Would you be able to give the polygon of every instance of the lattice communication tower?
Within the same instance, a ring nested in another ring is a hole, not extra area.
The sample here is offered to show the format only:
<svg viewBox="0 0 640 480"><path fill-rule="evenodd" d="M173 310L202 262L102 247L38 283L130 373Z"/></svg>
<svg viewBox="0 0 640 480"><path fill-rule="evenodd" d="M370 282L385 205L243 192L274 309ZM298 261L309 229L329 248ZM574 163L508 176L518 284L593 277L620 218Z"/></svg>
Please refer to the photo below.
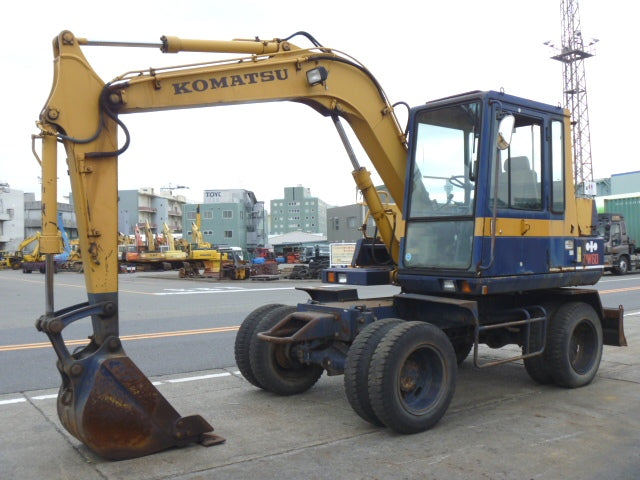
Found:
<svg viewBox="0 0 640 480"><path fill-rule="evenodd" d="M584 60L593 56L593 46L598 40L593 38L586 46L581 31L578 0L561 0L562 30L562 43L555 56L550 57L563 63L564 99L565 107L570 111L573 127L574 177L576 188L579 193L585 194L585 188L587 184L593 184L593 180L587 95L584 65ZM550 47L555 48L550 42L546 42Z"/></svg>

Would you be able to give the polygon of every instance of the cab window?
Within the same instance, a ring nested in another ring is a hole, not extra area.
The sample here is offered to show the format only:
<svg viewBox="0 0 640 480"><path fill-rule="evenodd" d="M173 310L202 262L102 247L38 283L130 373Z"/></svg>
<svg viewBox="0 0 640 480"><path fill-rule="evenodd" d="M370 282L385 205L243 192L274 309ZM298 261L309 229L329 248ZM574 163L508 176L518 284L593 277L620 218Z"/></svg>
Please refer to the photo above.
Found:
<svg viewBox="0 0 640 480"><path fill-rule="evenodd" d="M516 122L510 145L506 150L500 151L493 166L492 184L491 193L497 196L497 204L499 208L538 210L542 209L541 166L542 124L539 120L516 115ZM492 205L496 198L491 198Z"/></svg>
<svg viewBox="0 0 640 480"><path fill-rule="evenodd" d="M565 208L565 198L564 145L564 131L562 122L554 120L551 125L551 153L552 157L551 166L552 188L551 193L551 210L554 212L564 212Z"/></svg>

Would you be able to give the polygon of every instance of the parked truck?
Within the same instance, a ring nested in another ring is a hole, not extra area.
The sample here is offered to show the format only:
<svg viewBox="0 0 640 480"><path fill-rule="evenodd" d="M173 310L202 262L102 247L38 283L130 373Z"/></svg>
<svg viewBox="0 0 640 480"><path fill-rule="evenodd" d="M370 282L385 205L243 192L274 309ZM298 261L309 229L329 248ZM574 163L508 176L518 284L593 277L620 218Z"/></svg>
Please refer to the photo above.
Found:
<svg viewBox="0 0 640 480"><path fill-rule="evenodd" d="M214 428L200 415L181 417L123 350L119 335L117 255L117 163L130 141L123 117L138 112L287 100L309 106L334 124L353 167L352 175L376 223L376 233L392 264L386 277L401 289L395 296L360 300L355 288L305 288L310 300L296 305L267 304L250 313L240 324L234 347L236 363L244 378L256 387L280 395L300 394L313 386L323 374L343 374L346 396L354 411L365 420L401 433L419 432L434 426L447 411L457 384L457 365L471 353L478 369L518 360L535 382L573 389L590 384L598 370L604 345L625 345L622 307L604 308L597 290L589 288L603 275L603 239L597 235L594 201L575 197L571 160L571 121L568 110L495 91L476 91L431 101L409 109L407 126L401 126L394 111L405 103L392 104L372 72L352 57L322 45L304 31L287 38L215 41L163 37L158 45L166 53L185 51L236 53L246 56L174 67L130 70L105 84L87 62L83 50L90 45L141 46L122 42L93 42L64 30L54 40L54 85L38 119L42 142L43 214L42 250L50 261L59 247L50 224L55 220L58 141L65 146L85 269L88 302L54 310L53 275L46 275L46 309L36 326L53 344L62 381L57 406L62 425L96 454L113 459L131 458L194 442L209 444L223 441L210 433ZM360 166L341 119L348 121L404 220L393 221L374 187L369 171ZM63 331L69 324L91 316L90 344L71 353L64 344ZM518 351L503 360L481 358L480 344L493 348L516 344ZM502 68L506 60L497 48L489 61ZM289 41L295 36L312 45L301 49ZM128 138L117 141L119 130Z"/></svg>
<svg viewBox="0 0 640 480"><path fill-rule="evenodd" d="M635 241L640 238L632 236L632 231L626 223L624 215L617 213L600 213L598 216L598 232L604 239L604 269L619 275L623 275L633 270L638 270L640 267L640 247Z"/></svg>

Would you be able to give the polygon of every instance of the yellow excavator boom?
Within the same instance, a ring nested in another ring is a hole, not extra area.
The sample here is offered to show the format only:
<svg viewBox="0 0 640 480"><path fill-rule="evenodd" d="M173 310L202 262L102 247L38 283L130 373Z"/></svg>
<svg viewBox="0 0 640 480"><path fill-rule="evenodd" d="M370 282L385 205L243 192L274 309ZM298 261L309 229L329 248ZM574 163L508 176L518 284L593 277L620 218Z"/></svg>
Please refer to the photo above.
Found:
<svg viewBox="0 0 640 480"><path fill-rule="evenodd" d="M64 145L76 211L80 245L83 256L88 303L78 306L73 319L91 315L94 330L90 345L81 351L69 354L60 335L73 309L65 309L64 314L53 310L52 276L47 276L47 308L37 327L48 335L59 357L59 369L64 382L57 402L61 421L68 430L97 453L110 458L127 458L147 454L172 446L201 440L213 428L200 417L180 418L124 353L118 337L118 190L117 161L129 144L129 133L122 118L127 114L165 110L262 102L287 101L301 103L332 119L344 143L353 166L353 176L377 225L379 235L397 263L401 233L394 228L366 170L360 166L349 144L339 119L347 120L400 211L404 201L407 143L391 104L373 75L361 64L346 54L316 44L306 50L281 39L217 41L180 39L175 37L162 37L159 47L166 53L185 51L240 53L248 56L204 63L127 72L106 83L98 76L85 57L82 47L91 45L140 46L115 42L93 42L64 30L53 40L54 76L51 92L40 114L38 124L42 141L43 228L41 251L49 257L59 249L56 215L57 141ZM114 391L106 386L107 378L119 376L118 372L139 385L135 388L125 384L117 401L113 401ZM133 433L127 404L145 405L135 415L142 427ZM95 401L80 403L79 399L88 395ZM119 142L118 131L125 133L125 138ZM147 229L147 237L151 249L152 236ZM149 397L158 403L149 407ZM105 428L112 432L111 436L103 434Z"/></svg>

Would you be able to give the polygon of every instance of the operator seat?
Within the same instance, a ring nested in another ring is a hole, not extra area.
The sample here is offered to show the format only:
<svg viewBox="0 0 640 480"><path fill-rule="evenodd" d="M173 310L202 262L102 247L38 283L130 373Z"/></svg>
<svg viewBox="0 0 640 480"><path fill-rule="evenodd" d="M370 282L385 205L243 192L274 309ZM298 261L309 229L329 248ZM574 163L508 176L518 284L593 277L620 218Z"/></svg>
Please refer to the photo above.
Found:
<svg viewBox="0 0 640 480"><path fill-rule="evenodd" d="M508 157L504 163L504 173L500 176L504 178L503 184L510 178L511 186L511 206L517 208L540 208L541 204L540 199L540 190L536 172L530 168L530 163L528 157L524 156Z"/></svg>

